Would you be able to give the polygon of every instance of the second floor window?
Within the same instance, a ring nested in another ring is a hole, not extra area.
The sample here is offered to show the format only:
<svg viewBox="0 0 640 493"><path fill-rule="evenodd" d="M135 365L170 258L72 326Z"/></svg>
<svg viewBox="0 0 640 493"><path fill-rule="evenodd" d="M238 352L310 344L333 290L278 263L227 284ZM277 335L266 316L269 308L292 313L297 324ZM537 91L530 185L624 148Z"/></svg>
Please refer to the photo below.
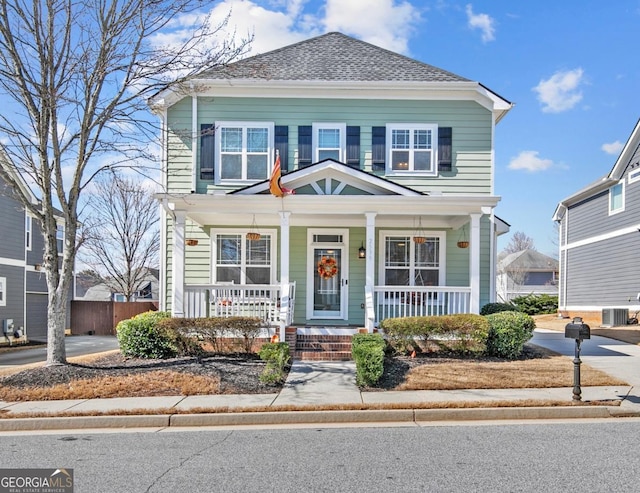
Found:
<svg viewBox="0 0 640 493"><path fill-rule="evenodd" d="M274 124L262 122L222 122L219 126L216 136L217 162L219 181L256 181L263 180L269 177L271 161Z"/></svg>
<svg viewBox="0 0 640 493"><path fill-rule="evenodd" d="M609 189L609 214L614 214L623 211L625 206L624 199L624 182L620 182Z"/></svg>
<svg viewBox="0 0 640 493"><path fill-rule="evenodd" d="M57 225L56 236L58 254L62 254L63 253L64 243L64 225L60 224Z"/></svg>
<svg viewBox="0 0 640 493"><path fill-rule="evenodd" d="M437 134L437 125L423 124L395 124L387 126L387 141L389 145L388 174L408 172L434 175L438 172L436 168Z"/></svg>
<svg viewBox="0 0 640 493"><path fill-rule="evenodd" d="M31 250L32 248L32 218L28 213L25 217L25 246L27 250Z"/></svg>
<svg viewBox="0 0 640 493"><path fill-rule="evenodd" d="M343 123L313 123L313 138L314 160L317 162L327 159L331 159L341 162L345 162L346 136L346 125Z"/></svg>

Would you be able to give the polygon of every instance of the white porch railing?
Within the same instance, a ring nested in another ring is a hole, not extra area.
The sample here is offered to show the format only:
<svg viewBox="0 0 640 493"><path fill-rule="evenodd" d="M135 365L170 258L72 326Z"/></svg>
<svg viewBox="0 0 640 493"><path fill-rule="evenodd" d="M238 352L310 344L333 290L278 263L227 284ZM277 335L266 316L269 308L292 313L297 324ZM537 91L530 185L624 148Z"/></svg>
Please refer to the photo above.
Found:
<svg viewBox="0 0 640 493"><path fill-rule="evenodd" d="M470 313L471 287L432 287L410 286L375 286L373 296L373 308L375 312L375 324L386 318L440 315L466 313Z"/></svg>
<svg viewBox="0 0 640 493"><path fill-rule="evenodd" d="M281 310L288 326L293 322L295 298L295 282L289 284L289 301L288 306L280 307L280 285L264 285L260 284L240 285L233 284L199 285L185 285L185 317L189 318L206 317L231 317L238 316L257 317L263 320L270 326L279 326Z"/></svg>

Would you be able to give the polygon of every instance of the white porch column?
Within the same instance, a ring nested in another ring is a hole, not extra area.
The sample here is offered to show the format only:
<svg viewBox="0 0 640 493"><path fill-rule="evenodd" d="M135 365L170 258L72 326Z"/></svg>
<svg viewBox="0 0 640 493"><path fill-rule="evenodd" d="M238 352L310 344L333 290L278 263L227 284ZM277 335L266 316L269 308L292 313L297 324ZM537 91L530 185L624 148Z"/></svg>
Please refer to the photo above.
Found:
<svg viewBox="0 0 640 493"><path fill-rule="evenodd" d="M378 213L372 212L365 212L366 222L366 238L365 243L366 247L365 300L365 327L369 333L373 332L375 319L374 320L375 313L369 313L373 308L373 299L367 300L367 294L374 296L375 274L375 218Z"/></svg>
<svg viewBox="0 0 640 493"><path fill-rule="evenodd" d="M280 341L285 342L287 318L290 308L290 275L289 271L290 265L290 211L280 211L280 229L281 243L280 247L281 251L280 264L280 289L281 293L280 308L280 332L279 337Z"/></svg>
<svg viewBox="0 0 640 493"><path fill-rule="evenodd" d="M172 317L184 317L184 304L185 260L184 256L185 252L185 212L175 212L173 223L172 254Z"/></svg>
<svg viewBox="0 0 640 493"><path fill-rule="evenodd" d="M471 224L470 241L471 245L470 254L470 282L471 292L470 309L471 313L479 314L480 308L480 226L480 219L483 214L470 214L471 220Z"/></svg>

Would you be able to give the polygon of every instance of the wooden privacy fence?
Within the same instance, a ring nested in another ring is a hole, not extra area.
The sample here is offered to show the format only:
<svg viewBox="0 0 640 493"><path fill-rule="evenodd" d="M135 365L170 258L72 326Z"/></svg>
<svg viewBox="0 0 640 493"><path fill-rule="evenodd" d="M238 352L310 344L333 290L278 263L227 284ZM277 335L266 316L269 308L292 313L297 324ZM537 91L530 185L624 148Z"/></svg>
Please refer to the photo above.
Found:
<svg viewBox="0 0 640 493"><path fill-rule="evenodd" d="M128 319L140 313L157 310L158 306L157 302L124 302L102 301L71 301L71 331L72 335L84 335L88 334L101 335L115 335L115 328L120 321Z"/></svg>

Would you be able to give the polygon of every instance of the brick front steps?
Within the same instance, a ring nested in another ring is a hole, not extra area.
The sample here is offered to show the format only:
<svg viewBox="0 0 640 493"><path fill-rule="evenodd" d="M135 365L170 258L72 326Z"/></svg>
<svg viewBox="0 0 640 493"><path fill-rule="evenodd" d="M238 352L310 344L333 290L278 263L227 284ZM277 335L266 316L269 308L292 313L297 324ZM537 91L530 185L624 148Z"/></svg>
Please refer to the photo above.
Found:
<svg viewBox="0 0 640 493"><path fill-rule="evenodd" d="M293 328L291 329L287 328L287 341L289 341L292 357L295 360L322 361L344 361L351 360L351 343L352 335L306 334L295 333Z"/></svg>

